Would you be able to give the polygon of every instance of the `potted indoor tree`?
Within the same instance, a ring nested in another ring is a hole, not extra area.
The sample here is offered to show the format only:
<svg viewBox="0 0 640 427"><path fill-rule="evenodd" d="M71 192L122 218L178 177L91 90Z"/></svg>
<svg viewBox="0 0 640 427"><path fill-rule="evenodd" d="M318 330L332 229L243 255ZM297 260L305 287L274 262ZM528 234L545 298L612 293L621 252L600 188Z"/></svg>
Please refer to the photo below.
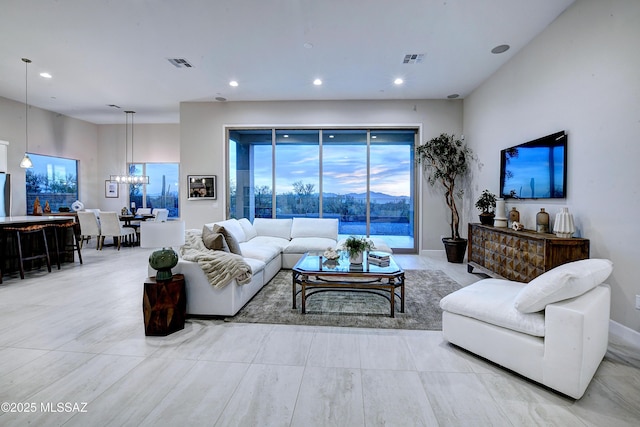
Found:
<svg viewBox="0 0 640 427"><path fill-rule="evenodd" d="M479 215L480 223L486 225L493 225L494 223L495 212L496 204L496 195L492 193L487 189L485 189L477 200L475 204L476 208L482 212Z"/></svg>
<svg viewBox="0 0 640 427"><path fill-rule="evenodd" d="M369 251L375 248L373 242L363 237L349 236L344 242L343 246L349 257L350 263L355 264L362 264L363 260L363 251Z"/></svg>
<svg viewBox="0 0 640 427"><path fill-rule="evenodd" d="M460 237L459 230L460 217L456 203L456 198L462 198L463 189L456 187L458 178L462 178L467 174L472 156L472 152L463 141L445 133L441 133L438 137L433 138L416 148L416 159L423 167L429 184L433 186L440 182L444 190L445 200L451 214L450 228L452 237L442 239L446 252L448 261L459 263L463 261L466 249L467 240Z"/></svg>

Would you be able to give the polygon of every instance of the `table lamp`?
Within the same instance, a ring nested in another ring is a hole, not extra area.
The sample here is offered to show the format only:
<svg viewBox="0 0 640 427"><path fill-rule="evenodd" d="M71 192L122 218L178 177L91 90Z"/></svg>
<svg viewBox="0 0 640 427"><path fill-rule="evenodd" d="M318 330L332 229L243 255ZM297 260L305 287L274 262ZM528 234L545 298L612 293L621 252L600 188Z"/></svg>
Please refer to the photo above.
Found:
<svg viewBox="0 0 640 427"><path fill-rule="evenodd" d="M185 223L182 221L169 221L165 222L145 221L141 221L140 226L141 240L139 245L143 248L162 248L152 253L149 258L149 264L153 269L157 270L156 277L156 281L168 281L172 279L173 275L171 269L177 265L178 260L178 256L171 246L182 246L185 242Z"/></svg>

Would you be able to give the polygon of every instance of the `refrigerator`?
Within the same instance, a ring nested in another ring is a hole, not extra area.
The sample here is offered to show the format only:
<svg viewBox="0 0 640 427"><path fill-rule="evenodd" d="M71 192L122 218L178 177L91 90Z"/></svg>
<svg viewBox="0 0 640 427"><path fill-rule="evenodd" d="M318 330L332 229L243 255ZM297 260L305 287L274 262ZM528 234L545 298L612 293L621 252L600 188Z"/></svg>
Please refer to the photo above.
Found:
<svg viewBox="0 0 640 427"><path fill-rule="evenodd" d="M7 217L11 216L11 191L10 174L0 173L0 217Z"/></svg>

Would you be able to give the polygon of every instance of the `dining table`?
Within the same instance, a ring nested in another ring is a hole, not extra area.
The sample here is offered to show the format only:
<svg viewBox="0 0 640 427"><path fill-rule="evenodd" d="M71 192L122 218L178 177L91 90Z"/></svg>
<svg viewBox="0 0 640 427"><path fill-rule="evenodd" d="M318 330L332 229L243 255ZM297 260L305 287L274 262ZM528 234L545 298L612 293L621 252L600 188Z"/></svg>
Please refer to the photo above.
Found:
<svg viewBox="0 0 640 427"><path fill-rule="evenodd" d="M156 217L152 214L143 214L141 215L130 214L126 215L119 215L119 220L123 222L123 227L134 228L138 237L134 241L130 242L125 242L123 246L134 246L139 245L140 236L139 235L139 224L133 223L131 222L141 221L145 221Z"/></svg>
<svg viewBox="0 0 640 427"><path fill-rule="evenodd" d="M123 222L125 227L130 227L132 226L131 222L134 221L145 221L152 218L156 217L152 214L145 214L141 215L129 214L127 215L119 215L119 220Z"/></svg>

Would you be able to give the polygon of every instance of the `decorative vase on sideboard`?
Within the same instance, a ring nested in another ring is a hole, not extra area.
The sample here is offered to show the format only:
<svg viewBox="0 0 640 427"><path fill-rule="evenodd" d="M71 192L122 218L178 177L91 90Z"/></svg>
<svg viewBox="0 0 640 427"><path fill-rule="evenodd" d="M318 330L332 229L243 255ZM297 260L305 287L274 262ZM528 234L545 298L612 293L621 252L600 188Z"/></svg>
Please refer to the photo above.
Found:
<svg viewBox="0 0 640 427"><path fill-rule="evenodd" d="M546 211L545 213L545 208L541 208L540 212L537 213L536 218L536 231L540 233L549 233L549 215Z"/></svg>
<svg viewBox="0 0 640 427"><path fill-rule="evenodd" d="M494 227L505 228L508 226L508 220L507 222L505 203L504 199L499 198L496 202L496 212L494 220Z"/></svg>
<svg viewBox="0 0 640 427"><path fill-rule="evenodd" d="M557 213L555 219L553 230L557 237L566 238L571 238L575 232L575 228L573 216L568 210L568 207L563 207L561 212Z"/></svg>

